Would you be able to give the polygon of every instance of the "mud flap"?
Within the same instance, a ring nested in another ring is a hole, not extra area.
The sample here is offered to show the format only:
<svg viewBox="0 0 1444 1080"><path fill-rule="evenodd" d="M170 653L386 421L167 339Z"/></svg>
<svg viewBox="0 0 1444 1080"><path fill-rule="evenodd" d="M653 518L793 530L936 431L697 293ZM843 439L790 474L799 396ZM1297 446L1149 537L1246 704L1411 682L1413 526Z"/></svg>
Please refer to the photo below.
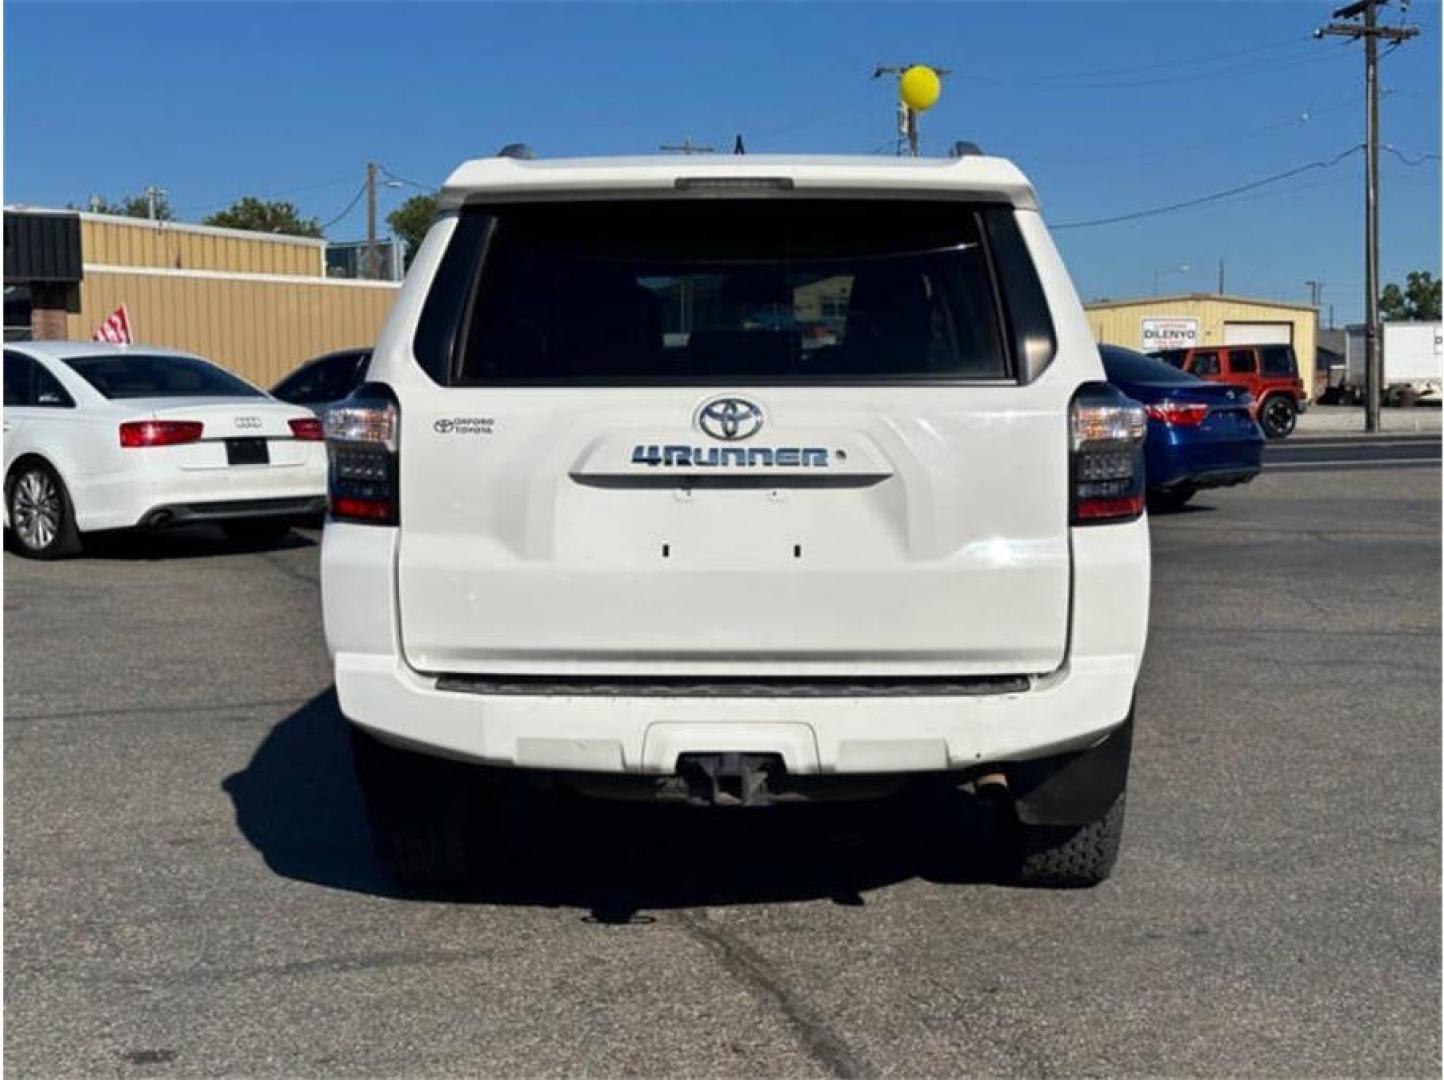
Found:
<svg viewBox="0 0 1444 1080"><path fill-rule="evenodd" d="M1127 718L1100 743L1086 750L1006 765L1005 770L1019 822L1030 825L1059 826L1084 825L1101 819L1126 787L1131 751L1134 709L1131 704Z"/></svg>

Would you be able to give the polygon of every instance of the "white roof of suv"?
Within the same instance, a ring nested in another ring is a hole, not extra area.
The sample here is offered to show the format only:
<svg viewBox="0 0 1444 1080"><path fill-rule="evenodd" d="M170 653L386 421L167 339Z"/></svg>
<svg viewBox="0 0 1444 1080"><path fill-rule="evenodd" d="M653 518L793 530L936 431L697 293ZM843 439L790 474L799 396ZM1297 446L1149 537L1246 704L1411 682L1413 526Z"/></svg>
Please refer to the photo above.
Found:
<svg viewBox="0 0 1444 1080"><path fill-rule="evenodd" d="M1035 190L1019 169L1006 159L976 155L950 159L869 156L708 155L530 159L500 156L469 161L459 166L446 181L438 201L441 209L455 209L467 203L498 199L647 193L674 190L690 181L701 181L704 186L718 185L718 195L728 180L738 182L739 194L751 183L786 181L793 190L857 194L928 194L1009 203L1020 209L1037 210Z"/></svg>

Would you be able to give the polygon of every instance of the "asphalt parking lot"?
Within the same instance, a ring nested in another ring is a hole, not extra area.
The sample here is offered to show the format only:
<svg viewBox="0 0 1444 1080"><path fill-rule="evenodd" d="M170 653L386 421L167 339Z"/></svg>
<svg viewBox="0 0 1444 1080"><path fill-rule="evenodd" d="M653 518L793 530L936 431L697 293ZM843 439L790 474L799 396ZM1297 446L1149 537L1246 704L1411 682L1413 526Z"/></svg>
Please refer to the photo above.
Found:
<svg viewBox="0 0 1444 1080"><path fill-rule="evenodd" d="M1200 495L1188 511L1153 520L1154 597L1123 857L1113 880L1090 892L1027 892L987 883L971 854L991 825L981 808L957 807L958 857L945 857L941 822L909 805L708 814L562 802L548 819L548 843L480 895L418 898L392 895L369 859L320 632L315 532L268 553L232 553L207 530L111 541L79 561L35 565L5 554L5 1053L12 1074L334 1074L1339 1075L1437 1076L1440 1069L1440 479L1437 438L1421 460L1330 454L1326 442L1271 452L1271 469L1250 487Z"/></svg>

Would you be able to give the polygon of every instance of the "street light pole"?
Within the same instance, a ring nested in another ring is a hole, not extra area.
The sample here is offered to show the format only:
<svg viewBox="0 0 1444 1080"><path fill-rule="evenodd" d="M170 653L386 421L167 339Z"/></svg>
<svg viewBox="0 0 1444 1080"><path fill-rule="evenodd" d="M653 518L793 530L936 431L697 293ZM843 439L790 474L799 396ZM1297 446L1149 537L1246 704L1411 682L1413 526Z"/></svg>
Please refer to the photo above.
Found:
<svg viewBox="0 0 1444 1080"><path fill-rule="evenodd" d="M1155 269L1153 272L1153 296L1158 297L1160 290L1160 279L1168 274L1175 273L1186 273L1190 269L1188 265L1181 265L1162 269Z"/></svg>

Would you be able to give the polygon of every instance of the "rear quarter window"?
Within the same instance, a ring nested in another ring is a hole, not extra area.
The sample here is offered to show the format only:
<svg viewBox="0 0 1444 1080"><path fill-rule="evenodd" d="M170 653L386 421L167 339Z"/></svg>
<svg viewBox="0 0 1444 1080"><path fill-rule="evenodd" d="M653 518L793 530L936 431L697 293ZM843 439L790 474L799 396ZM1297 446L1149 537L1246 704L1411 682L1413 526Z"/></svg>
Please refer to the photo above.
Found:
<svg viewBox="0 0 1444 1080"><path fill-rule="evenodd" d="M1000 274L999 245L1023 246L1014 226L1009 235L982 215L1011 208L981 209L956 202L777 199L640 200L511 206L465 210L422 314L415 345L418 357L436 381L455 385L737 382L997 381L1015 378L1020 341L1052 350L1051 323L1038 330L1041 287L1019 313L1006 305L997 281L1018 279L1016 249Z"/></svg>
<svg viewBox="0 0 1444 1080"><path fill-rule="evenodd" d="M1282 345L1261 346L1262 373L1266 375L1292 377L1297 375L1297 365L1292 346Z"/></svg>

